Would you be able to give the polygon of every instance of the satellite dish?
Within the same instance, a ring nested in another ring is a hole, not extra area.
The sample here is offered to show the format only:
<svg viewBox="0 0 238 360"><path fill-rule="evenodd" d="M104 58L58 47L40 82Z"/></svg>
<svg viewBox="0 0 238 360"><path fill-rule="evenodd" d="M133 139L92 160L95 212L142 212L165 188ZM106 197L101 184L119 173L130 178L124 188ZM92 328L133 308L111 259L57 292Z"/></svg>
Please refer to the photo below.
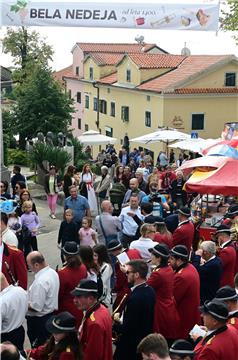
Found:
<svg viewBox="0 0 238 360"><path fill-rule="evenodd" d="M138 35L135 37L135 41L139 44L143 44L144 42L144 36L140 35Z"/></svg>

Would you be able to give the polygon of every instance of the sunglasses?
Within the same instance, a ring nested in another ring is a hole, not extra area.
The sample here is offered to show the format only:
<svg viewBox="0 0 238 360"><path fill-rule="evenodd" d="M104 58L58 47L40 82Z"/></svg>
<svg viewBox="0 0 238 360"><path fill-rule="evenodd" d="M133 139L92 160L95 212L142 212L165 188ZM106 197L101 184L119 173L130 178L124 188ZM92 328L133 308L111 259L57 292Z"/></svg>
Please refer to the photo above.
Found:
<svg viewBox="0 0 238 360"><path fill-rule="evenodd" d="M126 271L126 275L129 275L131 273L136 273L133 271Z"/></svg>

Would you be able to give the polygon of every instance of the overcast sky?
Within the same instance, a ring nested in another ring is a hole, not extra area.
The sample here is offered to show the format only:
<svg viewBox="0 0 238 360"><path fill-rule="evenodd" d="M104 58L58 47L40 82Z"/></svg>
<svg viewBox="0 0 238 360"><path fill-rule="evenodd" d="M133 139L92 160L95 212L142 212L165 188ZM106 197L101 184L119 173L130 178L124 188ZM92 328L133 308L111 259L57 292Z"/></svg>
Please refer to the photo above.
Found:
<svg viewBox="0 0 238 360"><path fill-rule="evenodd" d="M54 50L54 60L51 66L55 71L72 64L72 58L71 49L76 42L135 42L136 35L143 35L146 43L155 43L162 48L173 54L179 54L186 41L187 47L191 50L191 54L234 54L238 57L238 46L236 45L231 32L224 33L220 31L217 33L213 32L191 31L172 31L132 29L109 29L93 28L39 27L34 27L33 29L39 32L48 44L52 45ZM7 55L1 55L1 65L8 66L12 65L11 58ZM132 0L128 1L122 0L116 2L135 3L139 2L136 0ZM113 0L94 0L95 3L110 2ZM5 30L3 26L0 32L0 38L4 37ZM53 2L60 2L56 0L50 0ZM41 0L41 2L48 2L45 0ZM156 2L151 0L150 3ZM172 0L178 2L180 0Z"/></svg>

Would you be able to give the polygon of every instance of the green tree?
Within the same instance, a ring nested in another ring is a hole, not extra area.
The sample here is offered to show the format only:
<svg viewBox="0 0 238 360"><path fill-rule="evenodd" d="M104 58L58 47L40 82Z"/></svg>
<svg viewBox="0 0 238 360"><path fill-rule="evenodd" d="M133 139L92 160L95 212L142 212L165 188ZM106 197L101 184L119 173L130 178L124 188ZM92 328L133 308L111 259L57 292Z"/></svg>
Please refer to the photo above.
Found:
<svg viewBox="0 0 238 360"><path fill-rule="evenodd" d="M15 128L19 134L19 144L21 148L25 148L25 138L29 135L33 137L40 131L45 134L49 131L56 133L61 131L65 133L67 132L67 128L71 120L71 113L74 111L73 106L73 102L63 90L63 88L56 79L55 80L50 69L46 66L38 65L33 68L31 73L24 81L19 88L15 89L17 96L16 104L13 110L15 121Z"/></svg>
<svg viewBox="0 0 238 360"><path fill-rule="evenodd" d="M222 17L220 21L221 21L221 28L226 31L238 31L238 1L236 0L228 0L228 10L222 10ZM234 37L238 45L238 37L235 35Z"/></svg>

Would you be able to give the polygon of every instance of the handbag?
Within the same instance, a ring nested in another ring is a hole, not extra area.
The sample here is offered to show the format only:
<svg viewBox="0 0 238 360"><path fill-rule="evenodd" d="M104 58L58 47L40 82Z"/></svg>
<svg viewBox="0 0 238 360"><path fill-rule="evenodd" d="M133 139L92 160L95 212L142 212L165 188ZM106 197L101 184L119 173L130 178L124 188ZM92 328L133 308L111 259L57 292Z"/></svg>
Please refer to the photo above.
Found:
<svg viewBox="0 0 238 360"><path fill-rule="evenodd" d="M99 221L102 232L105 239L106 244L107 246L109 242L114 239L117 238L117 235L106 235L105 230L102 224L101 214L99 217Z"/></svg>

